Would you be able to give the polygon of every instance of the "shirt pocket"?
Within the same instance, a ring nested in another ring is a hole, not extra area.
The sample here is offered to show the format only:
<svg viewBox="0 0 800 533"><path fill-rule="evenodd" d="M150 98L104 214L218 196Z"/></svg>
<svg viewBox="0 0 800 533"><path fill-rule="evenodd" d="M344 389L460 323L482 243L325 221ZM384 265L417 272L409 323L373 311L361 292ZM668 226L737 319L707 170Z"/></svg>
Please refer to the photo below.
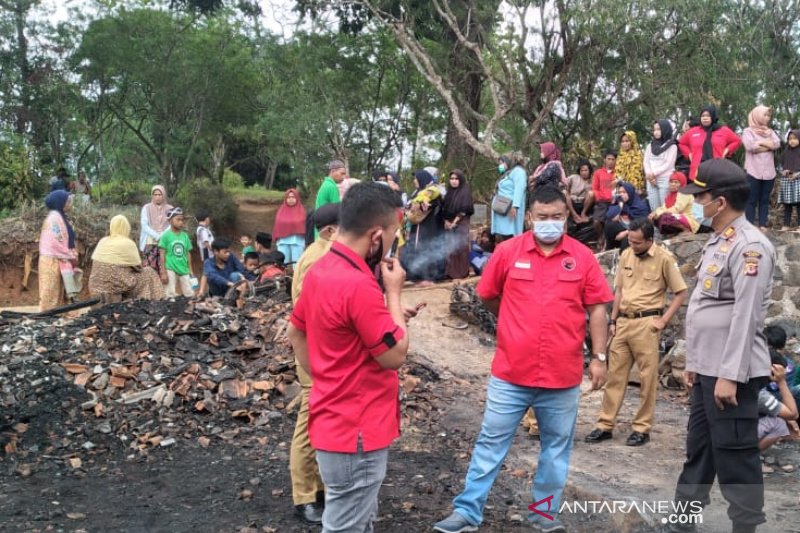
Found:
<svg viewBox="0 0 800 533"><path fill-rule="evenodd" d="M724 263L713 261L707 265L703 265L700 273L699 283L701 287L701 294L707 297L718 298L720 291L720 286L722 278L722 274L726 267Z"/></svg>
<svg viewBox="0 0 800 533"><path fill-rule="evenodd" d="M534 287L535 280L533 271L530 269L512 268L509 272L509 281L506 288L508 295L514 298L524 300L533 300L537 296Z"/></svg>
<svg viewBox="0 0 800 533"><path fill-rule="evenodd" d="M558 298L561 300L573 302L582 302L583 298L582 297L583 277L580 273L574 272L561 272L558 276L558 285L557 289L558 293Z"/></svg>

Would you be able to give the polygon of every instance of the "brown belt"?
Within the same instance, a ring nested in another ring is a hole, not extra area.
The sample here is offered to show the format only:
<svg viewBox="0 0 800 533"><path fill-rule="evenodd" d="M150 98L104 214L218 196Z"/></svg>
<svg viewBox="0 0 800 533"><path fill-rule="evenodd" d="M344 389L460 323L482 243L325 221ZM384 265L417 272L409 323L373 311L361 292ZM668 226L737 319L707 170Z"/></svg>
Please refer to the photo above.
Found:
<svg viewBox="0 0 800 533"><path fill-rule="evenodd" d="M644 311L631 313L620 312L620 317L631 319L636 319L655 316L662 316L662 310L648 310Z"/></svg>

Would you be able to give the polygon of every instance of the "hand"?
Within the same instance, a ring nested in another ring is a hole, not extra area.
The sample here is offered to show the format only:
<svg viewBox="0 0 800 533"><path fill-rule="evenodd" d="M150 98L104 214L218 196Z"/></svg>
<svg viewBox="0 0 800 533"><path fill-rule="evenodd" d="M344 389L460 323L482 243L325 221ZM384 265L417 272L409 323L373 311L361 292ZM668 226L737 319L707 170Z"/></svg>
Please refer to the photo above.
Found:
<svg viewBox="0 0 800 533"><path fill-rule="evenodd" d="M651 322L651 327L654 332L659 332L663 331L667 324L666 323L663 318L664 317L655 317Z"/></svg>
<svg viewBox="0 0 800 533"><path fill-rule="evenodd" d="M607 371L606 364L597 359L592 359L592 360L589 366L589 376L592 383L592 390L599 390L606 383L607 377Z"/></svg>
<svg viewBox="0 0 800 533"><path fill-rule="evenodd" d="M427 211L430 207L430 203L426 201L423 201L421 205L423 211Z"/></svg>
<svg viewBox="0 0 800 533"><path fill-rule="evenodd" d="M736 406L738 406L736 397L737 389L737 382L718 377L716 383L714 390L714 399L715 403L720 410L724 410L725 404Z"/></svg>
<svg viewBox="0 0 800 533"><path fill-rule="evenodd" d="M454 223L446 220L444 225L446 230L452 230L453 226L454 228Z"/></svg>
<svg viewBox="0 0 800 533"><path fill-rule="evenodd" d="M686 385L688 388L692 388L696 379L696 373L691 371L685 371L683 372L684 376L684 381Z"/></svg>
<svg viewBox="0 0 800 533"><path fill-rule="evenodd" d="M613 338L615 336L616 332L616 324L613 323L609 325L609 338Z"/></svg>
<svg viewBox="0 0 800 533"><path fill-rule="evenodd" d="M168 277L165 271L160 274L160 277L162 284L167 284L168 282Z"/></svg>
<svg viewBox="0 0 800 533"><path fill-rule="evenodd" d="M723 150L722 157L723 159L728 157L728 148L726 148Z"/></svg>
<svg viewBox="0 0 800 533"><path fill-rule="evenodd" d="M620 241L624 239L627 236L628 232L627 230L620 232L615 236L615 240Z"/></svg>
<svg viewBox="0 0 800 533"><path fill-rule="evenodd" d="M772 380L779 384L786 381L786 369L783 365L777 364L772 364Z"/></svg>
<svg viewBox="0 0 800 533"><path fill-rule="evenodd" d="M406 322L410 321L412 318L416 317L423 308L427 306L427 303L423 302L413 307L404 307L404 317Z"/></svg>
<svg viewBox="0 0 800 533"><path fill-rule="evenodd" d="M399 261L395 256L394 258L383 259L380 265L382 278L385 289L387 293L394 292L399 294L402 290L406 277L406 273Z"/></svg>
<svg viewBox="0 0 800 533"><path fill-rule="evenodd" d="M512 219L515 219L517 216L517 209L516 207L512 207L509 211L508 213L508 217Z"/></svg>

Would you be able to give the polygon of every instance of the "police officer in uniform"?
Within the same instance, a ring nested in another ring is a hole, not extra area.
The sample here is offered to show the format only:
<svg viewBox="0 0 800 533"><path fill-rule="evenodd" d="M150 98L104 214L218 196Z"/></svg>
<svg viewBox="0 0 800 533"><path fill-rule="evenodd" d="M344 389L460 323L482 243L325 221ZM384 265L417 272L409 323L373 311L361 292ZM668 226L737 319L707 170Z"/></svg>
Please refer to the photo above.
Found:
<svg viewBox="0 0 800 533"><path fill-rule="evenodd" d="M686 377L691 389L691 406L687 435L687 458L679 478L675 496L676 504L688 504L689 513L710 502L709 493L716 476L722 493L729 505L728 512L735 533L755 532L757 525L765 522L763 481L759 456L757 433L758 417L758 391L769 381L770 359L763 329L771 293L776 251L766 236L746 220L744 212L749 192L745 171L728 160L714 159L701 163L694 183L684 187L681 192L695 195L695 216L707 224L709 220L714 232L708 241L697 269L697 285L690 298L686 318ZM687 523L692 516L683 516L673 524L669 518L664 530L672 532L692 532L695 526Z"/></svg>

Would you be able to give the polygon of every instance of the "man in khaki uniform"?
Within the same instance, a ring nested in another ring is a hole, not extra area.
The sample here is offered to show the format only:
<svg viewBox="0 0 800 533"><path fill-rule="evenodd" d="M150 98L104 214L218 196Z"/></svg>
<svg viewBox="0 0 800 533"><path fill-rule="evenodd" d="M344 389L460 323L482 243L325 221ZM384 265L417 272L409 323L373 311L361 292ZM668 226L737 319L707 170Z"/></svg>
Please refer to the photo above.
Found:
<svg viewBox="0 0 800 533"><path fill-rule="evenodd" d="M649 441L656 406L660 335L663 330L687 298L687 287L673 255L663 247L654 243L654 225L648 218L633 220L628 230L629 247L621 254L615 281L615 298L610 319L610 333L613 337L610 348L608 377L598 421L594 430L585 438L585 442L598 442L612 438L615 421L622 403L633 363L637 364L640 374L640 405L632 426L633 431L625 442L629 446L641 446ZM664 311L668 289L674 295L669 307Z"/></svg>
<svg viewBox="0 0 800 533"><path fill-rule="evenodd" d="M292 495L297 515L304 521L311 524L322 524L322 503L324 499L324 487L316 460L316 454L310 443L308 433L309 395L312 384L311 378L298 363L296 369L301 387L301 401L290 451L290 473L292 484ZM315 241L303 253L295 266L292 282L292 302L296 303L301 291L303 280L310 267L329 251L337 234L340 203L333 203L322 206L312 215L318 235Z"/></svg>

